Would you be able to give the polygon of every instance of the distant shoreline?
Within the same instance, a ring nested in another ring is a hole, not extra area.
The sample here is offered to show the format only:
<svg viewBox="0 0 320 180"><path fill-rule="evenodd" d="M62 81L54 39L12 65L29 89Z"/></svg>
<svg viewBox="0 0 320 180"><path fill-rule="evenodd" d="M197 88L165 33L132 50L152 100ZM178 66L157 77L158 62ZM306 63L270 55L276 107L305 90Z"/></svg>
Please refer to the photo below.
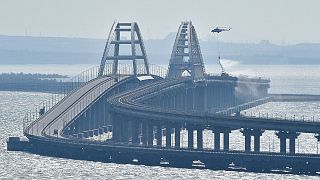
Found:
<svg viewBox="0 0 320 180"><path fill-rule="evenodd" d="M6 36L0 35L0 64L19 64L84 64L98 64L102 56L106 39L75 38L63 37L56 38L54 37L39 37L17 36ZM262 40L257 43L246 43L220 42L220 49L221 57L228 59L237 61L242 64L267 65L267 64L280 65L286 65L290 64L301 65L309 65L320 64L320 43L304 43L285 45L278 45L266 40ZM144 41L148 57L150 63L157 64L168 64L170 58L175 37L175 33L169 33L164 39L149 39ZM210 61L218 58L215 40L206 41L204 40L199 40L200 47L205 64L211 64Z"/></svg>
<svg viewBox="0 0 320 180"><path fill-rule="evenodd" d="M65 82L61 81L64 79L68 79L70 77L63 75L55 74L51 74L29 73L1 73L0 76L0 91L13 91L34 92L60 93L64 92L70 89L69 84L70 86L70 82Z"/></svg>

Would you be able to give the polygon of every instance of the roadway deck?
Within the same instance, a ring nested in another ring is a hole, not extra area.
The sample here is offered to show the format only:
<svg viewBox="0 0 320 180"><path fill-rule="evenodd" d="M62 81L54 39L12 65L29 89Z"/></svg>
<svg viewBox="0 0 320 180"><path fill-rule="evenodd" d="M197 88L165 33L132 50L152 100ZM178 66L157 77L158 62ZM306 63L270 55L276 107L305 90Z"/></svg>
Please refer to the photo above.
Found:
<svg viewBox="0 0 320 180"><path fill-rule="evenodd" d="M254 128L268 130L289 131L311 133L320 133L320 122L312 121L295 120L287 119L278 119L260 118L240 116L223 116L212 113L208 113L193 111L187 111L163 108L151 106L147 104L142 103L143 96L152 96L152 94L158 94L170 88L176 88L180 86L183 86L187 79L181 79L177 80L165 80L153 84L149 84L143 87L115 96L109 100L113 107L113 111L130 116L141 117L141 118L146 117L157 121L178 122L184 123L186 122L197 125L209 126L208 125L224 127L230 127L231 129L250 128Z"/></svg>
<svg viewBox="0 0 320 180"><path fill-rule="evenodd" d="M86 108L92 103L103 93L109 88L118 83L111 77L106 76L99 78L95 79L85 84L79 88L70 93L57 104L37 120L31 124L25 132L25 134L36 136L53 136L57 137L62 138L60 131L65 127L66 123L67 124L75 118L80 112ZM122 80L130 76L120 76L117 80ZM57 129L58 133L54 132Z"/></svg>

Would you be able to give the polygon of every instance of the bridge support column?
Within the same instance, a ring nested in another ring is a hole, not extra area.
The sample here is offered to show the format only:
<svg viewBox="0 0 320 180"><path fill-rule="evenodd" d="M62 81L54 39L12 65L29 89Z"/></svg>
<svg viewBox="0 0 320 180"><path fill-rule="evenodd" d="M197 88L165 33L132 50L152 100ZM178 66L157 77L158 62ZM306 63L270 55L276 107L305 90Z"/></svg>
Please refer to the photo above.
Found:
<svg viewBox="0 0 320 180"><path fill-rule="evenodd" d="M245 152L250 152L251 150L251 136L249 135L245 135Z"/></svg>
<svg viewBox="0 0 320 180"><path fill-rule="evenodd" d="M187 128L188 134L188 147L189 149L193 149L194 147L194 132L192 131L194 131L193 127L189 127Z"/></svg>
<svg viewBox="0 0 320 180"><path fill-rule="evenodd" d="M166 147L171 147L171 128L172 130L171 126L167 126L166 129Z"/></svg>
<svg viewBox="0 0 320 180"><path fill-rule="evenodd" d="M142 131L141 129L142 135L142 143L143 145L147 145L147 126L146 122L142 122Z"/></svg>
<svg viewBox="0 0 320 180"><path fill-rule="evenodd" d="M81 116L81 120L80 123L81 121L80 126L80 132L86 131L88 128L88 124L87 120L88 122L87 112L86 112Z"/></svg>
<svg viewBox="0 0 320 180"><path fill-rule="evenodd" d="M258 134L260 133L255 133L254 136L254 152L260 152L260 138L262 134L263 133Z"/></svg>
<svg viewBox="0 0 320 180"><path fill-rule="evenodd" d="M175 128L175 146L176 148L180 148L180 132L181 128L180 125L176 125Z"/></svg>
<svg viewBox="0 0 320 180"><path fill-rule="evenodd" d="M138 121L133 121L132 119L131 124L131 133L132 143L135 144L140 144L139 135L139 125Z"/></svg>
<svg viewBox="0 0 320 180"><path fill-rule="evenodd" d="M202 150L203 148L203 131L202 127L198 127L197 130L197 149L198 149Z"/></svg>
<svg viewBox="0 0 320 180"><path fill-rule="evenodd" d="M120 126L121 126L120 122L119 117L112 113L111 115L112 117L112 137L113 141L118 142L120 141L120 130L121 130Z"/></svg>
<svg viewBox="0 0 320 180"><path fill-rule="evenodd" d="M289 153L291 154L295 154L295 140L300 134L301 133L293 132L291 134L290 132L289 143L290 143L289 146Z"/></svg>
<svg viewBox="0 0 320 180"><path fill-rule="evenodd" d="M290 136L289 139L289 153L291 154L295 154L295 141L296 137L292 136Z"/></svg>
<svg viewBox="0 0 320 180"><path fill-rule="evenodd" d="M162 126L160 125L157 126L157 131L156 135L157 143L158 146L162 146Z"/></svg>
<svg viewBox="0 0 320 180"><path fill-rule="evenodd" d="M214 134L214 145L213 149L218 151L221 150L221 144L220 140L221 136L221 133L223 133L223 150L225 151L229 151L229 135L231 131L229 128L220 127L216 127L212 129L212 130Z"/></svg>
<svg viewBox="0 0 320 180"><path fill-rule="evenodd" d="M291 154L295 154L295 140L299 135L299 133L295 132L283 131L280 131L276 132L276 134L280 140L280 153L286 153L286 139L289 139L289 153Z"/></svg>
<svg viewBox="0 0 320 180"><path fill-rule="evenodd" d="M74 124L73 131L72 135L73 134L78 134L80 131L80 126L79 128L80 124L79 120L77 120L72 124Z"/></svg>
<svg viewBox="0 0 320 180"><path fill-rule="evenodd" d="M147 140L148 146L153 146L153 125L149 123L147 125Z"/></svg>
<svg viewBox="0 0 320 180"><path fill-rule="evenodd" d="M280 153L286 153L286 137L282 135L278 134L277 134L280 140Z"/></svg>
<svg viewBox="0 0 320 180"><path fill-rule="evenodd" d="M256 129L245 128L241 130L241 131L245 137L245 152L251 152L251 136L255 137L254 138L254 152L260 152L260 136L261 138L263 131L264 133L264 130Z"/></svg>
<svg viewBox="0 0 320 180"><path fill-rule="evenodd" d="M128 134L129 126L129 121L125 119L124 118L121 122L121 133L120 131L121 138L121 142L129 142L129 132Z"/></svg>
<svg viewBox="0 0 320 180"><path fill-rule="evenodd" d="M230 131L226 131L228 132L224 132L224 145L223 150L225 151L229 151L229 137Z"/></svg>
<svg viewBox="0 0 320 180"><path fill-rule="evenodd" d="M214 150L219 151L220 149L220 132L218 131L214 131Z"/></svg>

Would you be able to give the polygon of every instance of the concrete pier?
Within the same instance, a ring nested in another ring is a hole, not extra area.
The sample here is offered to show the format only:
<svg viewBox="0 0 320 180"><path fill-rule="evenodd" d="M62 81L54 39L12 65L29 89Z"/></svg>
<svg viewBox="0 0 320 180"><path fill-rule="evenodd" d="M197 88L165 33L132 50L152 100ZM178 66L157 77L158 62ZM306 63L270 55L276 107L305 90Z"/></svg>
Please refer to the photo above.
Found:
<svg viewBox="0 0 320 180"><path fill-rule="evenodd" d="M175 129L175 148L180 148L180 141L181 141L180 137L180 133L181 129L180 125L176 125L174 129Z"/></svg>
<svg viewBox="0 0 320 180"><path fill-rule="evenodd" d="M214 135L214 145L213 149L217 151L218 151L222 150L221 143L221 139L220 141L221 135L222 133L223 137L223 149L224 151L228 151L229 149L229 135L231 132L232 131L228 128L220 127L216 127L212 128L212 131Z"/></svg>
<svg viewBox="0 0 320 180"><path fill-rule="evenodd" d="M215 131L214 134L214 150L219 151L220 149L220 131Z"/></svg>
<svg viewBox="0 0 320 180"><path fill-rule="evenodd" d="M157 138L157 146L162 146L162 127L163 126L159 125L157 127L156 140Z"/></svg>
<svg viewBox="0 0 320 180"><path fill-rule="evenodd" d="M251 152L251 137L255 138L254 139L254 152L260 152L260 138L262 135L264 131L265 130L255 129L245 128L241 130L241 131L245 137L245 152Z"/></svg>
<svg viewBox="0 0 320 180"><path fill-rule="evenodd" d="M223 150L225 151L229 151L229 135L231 131L229 130L228 130L224 132L224 149Z"/></svg>
<svg viewBox="0 0 320 180"><path fill-rule="evenodd" d="M203 148L203 129L200 127L198 127L197 130L197 149L202 150Z"/></svg>
<svg viewBox="0 0 320 180"><path fill-rule="evenodd" d="M153 135L153 125L150 123L148 123L147 126L147 142L148 146L153 146L153 138L154 140Z"/></svg>
<svg viewBox="0 0 320 180"><path fill-rule="evenodd" d="M139 131L139 127L140 123L137 121L135 121L131 120L131 133L132 143L135 144L140 144L139 133L140 135Z"/></svg>
<svg viewBox="0 0 320 180"><path fill-rule="evenodd" d="M286 143L287 145L286 140L289 139L289 154L295 154L295 139L301 134L296 132L283 131L279 131L277 132L276 133L276 134L280 140L280 153L287 153L286 150L286 146L287 148Z"/></svg>
<svg viewBox="0 0 320 180"><path fill-rule="evenodd" d="M193 149L194 147L194 128L192 126L188 126L190 127L187 127L188 135L188 147L189 149Z"/></svg>
<svg viewBox="0 0 320 180"><path fill-rule="evenodd" d="M166 130L166 147L171 147L171 133L172 127L169 125L167 125Z"/></svg>

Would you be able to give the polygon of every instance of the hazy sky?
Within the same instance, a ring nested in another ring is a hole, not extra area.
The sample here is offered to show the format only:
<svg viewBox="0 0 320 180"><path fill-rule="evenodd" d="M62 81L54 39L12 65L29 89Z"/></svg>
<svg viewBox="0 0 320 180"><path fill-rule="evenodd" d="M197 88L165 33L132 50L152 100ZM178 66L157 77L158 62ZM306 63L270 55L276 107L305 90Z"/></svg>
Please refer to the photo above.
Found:
<svg viewBox="0 0 320 180"><path fill-rule="evenodd" d="M211 28L218 26L229 26L233 28L232 31L222 34L221 39L225 41L242 42L256 42L267 39L275 43L281 44L283 42L289 43L312 42L320 43L320 25L319 21L320 15L320 0L314 0L207 0L108 0L0 0L0 35L54 36L97 38L106 38L107 34L114 20L123 21L137 21L145 39L156 39L165 37L170 32L176 32L178 27L183 20L192 20L195 27L200 38L205 40L213 37L210 33Z"/></svg>

